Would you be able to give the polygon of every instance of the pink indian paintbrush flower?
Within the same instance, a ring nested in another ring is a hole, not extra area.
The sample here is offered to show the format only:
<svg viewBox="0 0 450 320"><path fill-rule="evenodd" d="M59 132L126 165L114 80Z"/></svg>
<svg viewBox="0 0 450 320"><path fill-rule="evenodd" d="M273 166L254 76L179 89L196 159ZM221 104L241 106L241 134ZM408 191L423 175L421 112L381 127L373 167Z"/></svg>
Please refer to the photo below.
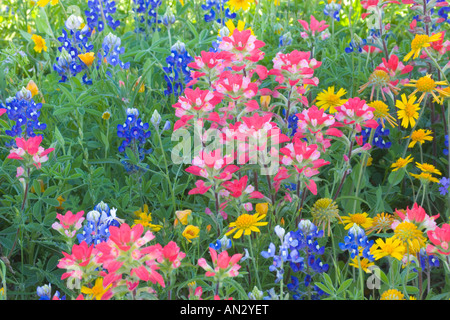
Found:
<svg viewBox="0 0 450 320"><path fill-rule="evenodd" d="M427 231L433 230L436 228L436 224L435 219L439 218L439 214L435 215L436 216L431 216L426 213L425 209L416 203L415 202L412 208L407 207L405 213L399 210L396 210L395 213L399 216L402 221L408 221L415 224L419 229ZM397 220L396 220L392 223L391 228L394 229L402 222Z"/></svg>
<svg viewBox="0 0 450 320"><path fill-rule="evenodd" d="M426 248L427 253L430 254L438 253L446 256L450 255L450 225L446 223L439 227L435 227L434 230L429 230L427 233L429 239L432 244L428 244Z"/></svg>
<svg viewBox="0 0 450 320"><path fill-rule="evenodd" d="M213 266L209 265L203 257L198 260L198 265L206 271L205 275L208 277L214 277L217 281L221 281L228 277L235 277L239 274L238 270L242 267L237 264L243 256L242 254L234 254L231 258L226 250L218 254L215 249L209 247L209 251L213 262Z"/></svg>
<svg viewBox="0 0 450 320"><path fill-rule="evenodd" d="M70 238L74 237L76 232L82 227L82 223L85 219L83 216L85 211L81 211L74 214L70 211L67 211L65 215L57 213L57 218L59 221L52 224L52 228L56 230L62 234L64 234Z"/></svg>
<svg viewBox="0 0 450 320"><path fill-rule="evenodd" d="M17 148L12 148L7 158L11 159L22 160L27 160L31 162L37 169L41 169L41 163L48 161L48 154L54 150L54 148L45 149L39 145L42 141L42 136L36 136L34 137L30 137L27 141L23 138L19 137L15 139Z"/></svg>
<svg viewBox="0 0 450 320"><path fill-rule="evenodd" d="M265 197L259 192L254 190L253 186L249 185L247 185L248 180L248 176L246 175L238 179L237 179L230 181L226 181L222 183L223 187L230 192L230 196L234 198L238 198L242 196L242 195L246 195L248 194L249 199L257 199Z"/></svg>
<svg viewBox="0 0 450 320"><path fill-rule="evenodd" d="M325 20L320 21L320 23L312 14L310 17L310 23L309 25L307 21L299 19L298 21L302 26L305 31L301 33L301 37L304 38L314 37L319 33L323 31L330 26L328 25L327 25Z"/></svg>

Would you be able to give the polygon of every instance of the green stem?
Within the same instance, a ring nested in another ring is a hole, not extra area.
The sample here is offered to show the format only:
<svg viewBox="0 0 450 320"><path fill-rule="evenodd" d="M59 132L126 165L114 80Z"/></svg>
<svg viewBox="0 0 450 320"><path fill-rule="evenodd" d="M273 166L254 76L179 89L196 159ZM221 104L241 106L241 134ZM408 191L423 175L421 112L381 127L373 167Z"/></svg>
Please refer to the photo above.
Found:
<svg viewBox="0 0 450 320"><path fill-rule="evenodd" d="M258 287L261 291L262 287L260 281L260 280L256 263L256 258L254 255L253 251L253 247L251 237L251 235L248 236L249 242L249 246L250 250L251 260L253 261L253 265L255 273L255 274L257 281Z"/></svg>

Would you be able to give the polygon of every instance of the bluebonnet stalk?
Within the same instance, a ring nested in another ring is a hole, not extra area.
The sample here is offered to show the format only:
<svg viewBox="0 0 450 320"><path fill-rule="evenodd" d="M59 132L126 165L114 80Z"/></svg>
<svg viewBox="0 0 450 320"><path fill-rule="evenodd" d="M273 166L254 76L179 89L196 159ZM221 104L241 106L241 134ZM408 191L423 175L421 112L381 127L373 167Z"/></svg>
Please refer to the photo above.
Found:
<svg viewBox="0 0 450 320"><path fill-rule="evenodd" d="M223 26L225 23L226 19L232 19L236 18L236 13L231 13L230 9L224 7L225 3L229 0L206 0L206 4L202 4L201 6L203 10L208 11L204 16L205 22L210 22L214 20Z"/></svg>
<svg viewBox="0 0 450 320"><path fill-rule="evenodd" d="M139 111L134 108L128 108L126 112L127 114L127 118L124 124L117 126L117 133L118 137L124 139L118 149L121 153L125 152L127 147L130 147L140 161L144 160L146 154L152 153L152 149L145 149L144 147L147 139L151 136L151 132L149 129L149 124L143 122L139 116ZM121 162L123 163L127 172L133 172L140 171L138 167L132 164L130 164L125 160ZM124 159L128 159L126 155Z"/></svg>
<svg viewBox="0 0 450 320"><path fill-rule="evenodd" d="M349 251L352 259L356 258L360 253L359 249L362 249L362 256L370 261L374 261L374 257L370 253L370 249L375 241L371 240L369 241L367 236L365 235L365 231L356 224L354 224L349 230L347 235L344 239L344 243L339 243L340 249L344 251Z"/></svg>
<svg viewBox="0 0 450 320"><path fill-rule="evenodd" d="M217 239L216 242L211 243L210 242L209 247L221 252L227 250L232 247L232 243L231 239L228 239L227 236L225 236L220 239Z"/></svg>
<svg viewBox="0 0 450 320"><path fill-rule="evenodd" d="M318 244L317 238L323 237L324 231L319 229L309 220L301 220L298 226L298 230L289 232L285 237L285 242L288 244L291 251L291 257L293 254L297 255L300 251L304 257L302 261L299 263L297 258L290 261L290 266L293 272L297 272L301 271L305 276L302 285L296 276L291 276L291 283L287 285L288 289L294 293L294 299L303 299L308 297L314 300L320 298L324 293L315 286L311 288L311 284L314 276L323 272L327 272L329 268L328 264L324 264L318 256L324 254L325 247Z"/></svg>
<svg viewBox="0 0 450 320"><path fill-rule="evenodd" d="M93 244L96 245L100 243L108 240L110 235L109 227L114 226L118 227L124 221L116 216L116 209L114 208L110 209L108 205L102 201L94 207L94 209L87 214L82 233L78 234L77 238L80 243L84 241L89 245Z"/></svg>
<svg viewBox="0 0 450 320"><path fill-rule="evenodd" d="M121 25L119 20L114 20L112 16L116 11L116 2L109 0L94 0L92 1L88 1L88 5L89 9L85 11L87 23L92 33L95 28L99 32L103 31L105 27L105 22L114 30Z"/></svg>
<svg viewBox="0 0 450 320"><path fill-rule="evenodd" d="M440 179L439 183L441 186L439 187L439 191L441 195L445 195L450 191L448 191L450 184L450 179L444 177Z"/></svg>
<svg viewBox="0 0 450 320"><path fill-rule="evenodd" d="M326 16L330 16L331 18L337 20L335 21L340 21L340 16L341 4L337 3L333 0L325 5L325 7L323 11Z"/></svg>
<svg viewBox="0 0 450 320"><path fill-rule="evenodd" d="M80 27L82 26L82 22L81 18L74 15L72 15L66 20L65 27L70 31L68 32L64 27L62 30L62 36L58 37L58 41L62 44L58 49L60 52L60 56L56 58L57 63L53 64L53 68L61 77L60 82L65 82L69 76L75 76L87 68L87 66L82 62L78 56L92 51L94 47L89 41L90 33L88 26ZM87 79L86 72L82 78L84 83L88 84L92 84L92 81Z"/></svg>
<svg viewBox="0 0 450 320"><path fill-rule="evenodd" d="M349 46L345 48L345 52L348 53L354 52L356 49L358 52L362 52L363 51L363 47L367 44L367 40L365 39L363 39L356 35L354 35L354 39L353 39L349 42Z"/></svg>
<svg viewBox="0 0 450 320"><path fill-rule="evenodd" d="M387 149L391 147L391 142L387 141L385 141L383 137L385 137L389 136L390 132L391 131L387 128L382 128L384 127L380 124L375 130L372 143L375 146L381 149ZM361 134L363 138L363 143L367 143L372 129L370 128L366 128L362 130Z"/></svg>
<svg viewBox="0 0 450 320"><path fill-rule="evenodd" d="M23 137L25 138L37 136L35 130L42 131L46 129L46 124L38 121L41 113L42 103L35 103L31 96L31 92L25 88L22 88L16 95L15 97L6 98L6 104L4 107L0 102L0 108L4 108L9 119L14 122L10 130L5 130L5 134L12 137ZM8 146L15 146L15 142L13 138Z"/></svg>
<svg viewBox="0 0 450 320"><path fill-rule="evenodd" d="M121 39L115 35L110 32L104 39L102 44L103 54L99 51L98 56L99 61L103 61L104 58L106 58L107 63L113 67L119 65L123 69L128 69L131 63L127 62L126 63L122 62L119 55L124 53L124 47L121 47Z"/></svg>
<svg viewBox="0 0 450 320"><path fill-rule="evenodd" d="M279 37L279 47L288 46L292 43L292 37L290 32L287 32Z"/></svg>
<svg viewBox="0 0 450 320"><path fill-rule="evenodd" d="M187 51L183 42L177 41L171 48L171 53L166 59L167 67L163 67L164 72L167 73L164 75L167 85L167 89L163 92L167 95L173 94L177 97L183 93L185 84L192 80L189 67L187 65L194 60L191 56Z"/></svg>
<svg viewBox="0 0 450 320"><path fill-rule="evenodd" d="M50 284L39 287L39 285L36 290L36 294L39 296L39 300L66 300L66 299L65 295L60 298L60 294L57 290L52 298L51 293L51 284Z"/></svg>
<svg viewBox="0 0 450 320"><path fill-rule="evenodd" d="M152 31L159 29L157 25L162 21L158 18L158 8L162 5L162 0L133 0L135 6L134 11L136 12L136 16L135 20L137 25L135 32L141 32L145 33L148 25Z"/></svg>

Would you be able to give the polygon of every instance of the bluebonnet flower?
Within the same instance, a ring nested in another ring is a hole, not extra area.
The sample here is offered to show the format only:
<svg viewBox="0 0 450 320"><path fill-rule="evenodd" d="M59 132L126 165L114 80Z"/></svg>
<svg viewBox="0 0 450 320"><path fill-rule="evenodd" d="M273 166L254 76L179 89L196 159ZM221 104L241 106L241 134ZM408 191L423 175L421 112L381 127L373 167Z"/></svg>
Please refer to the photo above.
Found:
<svg viewBox="0 0 450 320"><path fill-rule="evenodd" d="M236 13L231 13L230 9L224 7L225 3L229 0L206 0L206 4L202 4L201 6L203 10L208 11L204 16L205 22L210 22L214 20L223 25L227 19L232 19L236 18Z"/></svg>
<svg viewBox="0 0 450 320"><path fill-rule="evenodd" d="M349 46L345 48L345 52L348 53L354 52L356 49L358 52L362 52L363 51L363 47L367 44L367 40L365 39L363 39L356 35L354 35L354 39L353 39L349 42Z"/></svg>
<svg viewBox="0 0 450 320"><path fill-rule="evenodd" d="M65 295L60 298L60 294L57 290L52 298L51 293L51 284L50 284L39 287L39 285L36 290L36 294L39 296L39 300L66 300L66 299Z"/></svg>
<svg viewBox="0 0 450 320"><path fill-rule="evenodd" d="M82 233L78 234L77 238L79 242L85 241L89 245L93 244L96 245L100 243L108 240L110 235L109 228L110 226L114 226L119 227L123 220L118 218L116 215L116 209L114 208L110 209L108 205L102 201L96 205L92 211L88 212L84 225Z"/></svg>
<svg viewBox="0 0 450 320"><path fill-rule="evenodd" d="M159 30L157 25L161 23L161 21L158 17L158 8L162 5L162 0L132 0L135 4L134 10L136 13L136 17L135 19L138 26L136 27L135 32L146 32L146 26L150 27L151 31Z"/></svg>
<svg viewBox="0 0 450 320"><path fill-rule="evenodd" d="M420 261L420 265L422 269L423 270L428 268L439 267L440 265L439 260L437 256L430 254L432 255L427 254L424 248L422 248L419 252Z"/></svg>
<svg viewBox="0 0 450 320"><path fill-rule="evenodd" d="M287 287L289 291L293 292L292 298L295 300L303 300L307 294L306 290L305 290L297 277L293 276L291 276L291 282L287 284ZM311 291L311 300L320 300L320 296L325 296L329 295L322 290L316 285L314 285L312 290ZM312 278L310 275L306 275L304 282L304 287L309 287L310 283L311 285Z"/></svg>
<svg viewBox="0 0 450 320"><path fill-rule="evenodd" d="M384 137L385 137L389 136L390 132L390 131L387 127L383 128L382 124L379 124L375 131L372 142L374 146L375 146L381 149L387 149L391 147L391 142L385 140ZM361 134L363 138L363 143L367 143L372 129L370 128L366 128L361 131Z"/></svg>
<svg viewBox="0 0 450 320"><path fill-rule="evenodd" d="M171 53L166 59L167 67L162 67L165 73L164 77L167 83L167 89L163 92L167 95L173 94L177 97L183 93L184 89L184 85L191 81L190 70L187 65L194 60L187 51L184 43L178 41L171 47Z"/></svg>
<svg viewBox="0 0 450 320"><path fill-rule="evenodd" d="M370 253L370 249L374 242L373 239L369 241L367 236L365 234L364 230L355 223L349 230L347 235L344 239L344 243L339 243L340 249L344 251L349 251L352 259L360 254L360 249L362 249L362 256L370 261L375 261L374 257Z"/></svg>
<svg viewBox="0 0 450 320"><path fill-rule="evenodd" d="M331 18L337 20L335 21L340 21L340 16L341 4L334 2L336 1L331 1L325 5L325 7L323 11L326 16L330 16Z"/></svg>
<svg viewBox="0 0 450 320"><path fill-rule="evenodd" d="M162 24L169 28L175 23L176 19L176 18L172 11L170 7L167 7L166 11L162 18Z"/></svg>
<svg viewBox="0 0 450 320"><path fill-rule="evenodd" d="M295 135L297 131L298 127L298 118L296 114L291 114L288 119L288 129L291 129L290 137L291 135L291 137ZM283 110L284 112L282 113L285 113L285 111Z"/></svg>
<svg viewBox="0 0 450 320"><path fill-rule="evenodd" d="M214 249L217 251L223 251L227 250L232 247L232 243L231 239L228 239L227 236L225 236L220 239L217 239L216 242L211 243L210 242L209 247Z"/></svg>
<svg viewBox="0 0 450 320"><path fill-rule="evenodd" d="M73 15L68 18L65 25L69 32L63 28L62 31L62 36L58 37L58 41L62 44L58 49L60 52L60 56L56 58L57 63L53 64L53 68L61 77L60 82L65 82L69 76L75 76L87 68L87 66L82 62L78 56L92 51L94 47L89 41L90 33L89 28L86 26L79 30L81 23L78 17ZM84 83L91 85L92 81L87 79L87 75L85 73L82 78Z"/></svg>
<svg viewBox="0 0 450 320"><path fill-rule="evenodd" d="M113 67L119 65L123 69L128 69L131 63L127 62L126 63L122 62L119 55L124 53L125 50L124 47L121 47L121 39L110 32L104 39L102 45L103 51L103 55L99 50L98 55L99 61L103 61L104 58L106 58L107 63Z"/></svg>
<svg viewBox="0 0 450 320"><path fill-rule="evenodd" d="M151 136L151 132L149 129L149 124L142 121L139 117L139 111L134 108L128 108L126 112L127 114L127 118L124 124L117 126L117 133L118 137L124 139L119 147L119 152L124 153L127 147L132 148L133 152L139 157L139 161L144 161L145 155L151 153L153 149L145 149L144 147L147 139ZM130 164L125 160L121 162L123 163L127 172L134 172L139 171L139 168L132 164ZM124 158L128 159L127 157Z"/></svg>
<svg viewBox="0 0 450 320"><path fill-rule="evenodd" d="M41 113L42 103L35 103L31 96L31 92L25 88L23 88L13 97L7 98L4 107L0 102L0 108L4 108L9 119L14 122L11 129L5 130L5 134L12 137L23 137L25 138L37 136L35 130L42 131L46 129L46 124L38 121ZM7 146L15 146L15 142L13 138Z"/></svg>
<svg viewBox="0 0 450 320"><path fill-rule="evenodd" d="M440 179L439 183L441 186L439 187L439 191L441 195L445 195L450 191L448 191L450 184L450 179L444 177Z"/></svg>
<svg viewBox="0 0 450 320"><path fill-rule="evenodd" d="M290 33L291 32L287 32L279 37L279 47L287 46L291 44L292 42L292 37Z"/></svg>
<svg viewBox="0 0 450 320"><path fill-rule="evenodd" d="M116 11L116 2L108 0L94 0L92 1L88 1L88 5L89 9L85 11L87 23L92 32L94 28L99 32L103 31L105 26L104 23L106 22L114 31L120 24L120 20L114 20L112 16Z"/></svg>

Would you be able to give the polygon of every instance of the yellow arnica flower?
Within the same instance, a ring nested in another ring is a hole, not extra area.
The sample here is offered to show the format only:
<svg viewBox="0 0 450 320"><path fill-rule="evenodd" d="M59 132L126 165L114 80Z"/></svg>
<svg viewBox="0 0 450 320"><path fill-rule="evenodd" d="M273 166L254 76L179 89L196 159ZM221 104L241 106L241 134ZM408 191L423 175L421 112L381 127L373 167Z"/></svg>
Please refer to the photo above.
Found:
<svg viewBox="0 0 450 320"><path fill-rule="evenodd" d="M402 158L400 157L396 162L391 165L392 171L396 171L400 169L400 168L404 168L407 164L412 162L415 159L410 156L412 155L408 155L406 158Z"/></svg>
<svg viewBox="0 0 450 320"><path fill-rule="evenodd" d="M39 90L37 86L33 80L30 80L27 85L26 89L30 91L32 95L32 97L33 97L39 93Z"/></svg>
<svg viewBox="0 0 450 320"><path fill-rule="evenodd" d="M368 213L365 212L361 213L350 214L347 216L343 216L342 219L342 223L346 224L345 227L346 230L350 229L354 224L356 224L361 227L365 229L369 228L371 227L373 223L373 219L369 217L368 218Z"/></svg>
<svg viewBox="0 0 450 320"><path fill-rule="evenodd" d="M443 33L438 33L431 36L426 35L422 34L416 34L415 38L412 40L411 45L411 51L405 56L403 61L408 61L411 57L415 59L419 56L422 49L428 47L430 47L430 43L433 42L439 41L442 37Z"/></svg>
<svg viewBox="0 0 450 320"><path fill-rule="evenodd" d="M191 240L195 238L199 237L200 229L199 227L191 225L187 225L182 234L188 241L188 242L192 242Z"/></svg>
<svg viewBox="0 0 450 320"><path fill-rule="evenodd" d="M420 105L419 103L415 104L416 98L414 95L407 98L405 94L402 94L401 99L396 101L396 106L399 110L397 111L397 115L400 120L402 120L401 124L404 128L408 128L408 126L414 127L416 122L419 116Z"/></svg>
<svg viewBox="0 0 450 320"><path fill-rule="evenodd" d="M442 174L439 170L434 167L436 166L426 163L421 164L416 162L416 166L423 172L433 174L442 175Z"/></svg>
<svg viewBox="0 0 450 320"><path fill-rule="evenodd" d="M227 236L235 232L237 233L232 238L238 238L242 236L242 234L246 235L250 235L252 231L255 232L260 232L258 227L267 225L269 222L258 222L263 219L267 215L260 215L257 213L252 215L248 214L243 214L238 217L235 222L230 223L229 227L233 228L225 234Z"/></svg>
<svg viewBox="0 0 450 320"><path fill-rule="evenodd" d="M188 217L191 215L192 211L190 210L183 210L181 211L176 211L175 213L177 218L175 220L175 225L179 224L177 223L180 222L181 222L182 225L187 225L188 223Z"/></svg>
<svg viewBox="0 0 450 320"><path fill-rule="evenodd" d="M394 220L392 215L383 212L376 215L373 219L373 223L371 227L366 230L367 235L376 230L378 231L375 233L385 232L391 228L392 223Z"/></svg>
<svg viewBox="0 0 450 320"><path fill-rule="evenodd" d="M397 126L396 120L395 119L389 112L389 107L382 101L377 100L369 103L368 104L369 106L374 108L375 109L373 113L375 121L376 120L381 120L382 127L384 128L385 126L385 121L386 121L393 127Z"/></svg>
<svg viewBox="0 0 450 320"><path fill-rule="evenodd" d="M409 148L413 148L418 141L421 145L427 141L432 141L433 139L432 135L431 137L432 131L430 130L429 130L420 129L416 130L411 134L411 141L409 145L408 146ZM407 136L403 139L406 139L410 137L410 136Z"/></svg>
<svg viewBox="0 0 450 320"><path fill-rule="evenodd" d="M418 103L421 103L424 98L427 94L431 94L434 98L434 100L440 103L443 98L441 98L433 91L435 91L444 96L448 93L436 87L439 85L449 86L446 81L434 81L429 73L417 80L413 79L408 83L403 86L413 87L416 89L408 97L414 96L417 92L421 92L422 94L418 100Z"/></svg>
<svg viewBox="0 0 450 320"><path fill-rule="evenodd" d="M112 284L108 285L105 289L103 283L103 278L97 278L95 282L95 285L91 288L90 288L83 286L81 289L81 293L87 294L91 296L92 296L93 299L97 300L101 300L103 296L112 286Z"/></svg>
<svg viewBox="0 0 450 320"><path fill-rule="evenodd" d="M405 300L404 298L404 294L398 290L396 289L390 289L384 292L383 293L380 299L381 300Z"/></svg>
<svg viewBox="0 0 450 320"><path fill-rule="evenodd" d="M372 165L373 162L373 158L372 157L368 157L366 164L367 167Z"/></svg>
<svg viewBox="0 0 450 320"><path fill-rule="evenodd" d="M376 260L378 260L384 257L389 256L395 258L400 261L401 261L406 250L401 240L399 239L386 238L385 243L382 238L378 238L375 243L370 249L370 253L374 256Z"/></svg>
<svg viewBox="0 0 450 320"><path fill-rule="evenodd" d="M358 269L359 269L359 264L360 262L361 267L362 270L367 273L371 273L370 267L375 265L375 263L374 262L370 262L367 258L360 258L360 261L358 264L358 258L356 257L354 258L352 258L349 264L349 266L352 266Z"/></svg>
<svg viewBox="0 0 450 320"><path fill-rule="evenodd" d="M37 3L38 6L43 7L44 7L51 1L51 5L55 5L59 3L59 0L43 0L39 0Z"/></svg>
<svg viewBox="0 0 450 320"><path fill-rule="evenodd" d="M325 110L325 111L329 109L329 113L334 114L336 111L335 107L337 107L342 105L348 100L340 98L345 95L347 93L345 89L340 88L336 94L334 91L335 89L333 85L322 92L318 94L316 100L317 100L316 105L318 107Z"/></svg>
<svg viewBox="0 0 450 320"><path fill-rule="evenodd" d="M421 172L423 173L417 174L410 173L411 176L415 178L420 180L421 182L428 183L430 182L439 183L439 178L438 180L435 176L434 178L430 173Z"/></svg>
<svg viewBox="0 0 450 320"><path fill-rule="evenodd" d="M47 48L45 40L40 36L35 34L31 37L35 45L34 50L39 53L43 52L42 51L42 50L47 51Z"/></svg>
<svg viewBox="0 0 450 320"><path fill-rule="evenodd" d="M244 11L248 10L250 6L250 4L254 2L254 0L230 0L228 1L228 5L231 9L232 7L232 11L236 11L241 9Z"/></svg>
<svg viewBox="0 0 450 320"><path fill-rule="evenodd" d="M91 66L92 65L95 58L94 53L95 52L88 52L84 54L79 54L78 56L83 63L87 66Z"/></svg>
<svg viewBox="0 0 450 320"><path fill-rule="evenodd" d="M423 234L414 223L407 221L403 221L395 227L394 234L392 237L393 240L398 239L402 242L402 245L406 248L405 252L413 255L420 251L420 249L425 247L426 239Z"/></svg>

